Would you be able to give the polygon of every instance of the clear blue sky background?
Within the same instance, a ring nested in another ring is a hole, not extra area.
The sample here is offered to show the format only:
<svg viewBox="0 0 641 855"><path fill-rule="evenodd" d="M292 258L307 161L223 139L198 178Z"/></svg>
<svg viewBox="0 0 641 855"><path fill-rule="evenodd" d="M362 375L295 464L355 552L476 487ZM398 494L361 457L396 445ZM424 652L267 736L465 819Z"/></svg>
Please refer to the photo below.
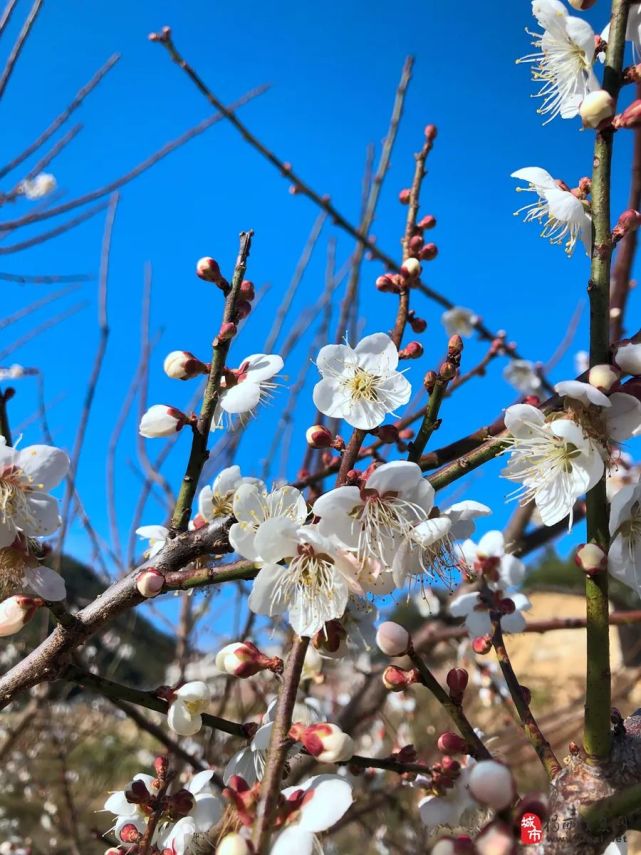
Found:
<svg viewBox="0 0 641 855"><path fill-rule="evenodd" d="M527 67L513 61L531 50L524 27L535 28L526 0L496 0L492 3L398 2L236 3L97 0L46 4L2 103L1 157L6 162L30 142L114 50L123 53L122 60L76 115L84 131L51 167L68 199L125 172L159 146L210 114L208 105L161 48L146 41L148 32L170 23L179 48L217 94L230 102L258 84L270 83L270 91L242 109L241 118L273 149L352 220L358 217L366 145L384 138L403 59L411 52L417 61L393 160L373 230L381 246L397 254L406 211L396 201L398 190L409 183L425 123L437 123L440 132L429 162L422 212L437 215L438 259L426 267L424 280L459 304L477 309L491 328L504 329L528 357L547 361L563 338L571 315L584 299L589 264L580 249L571 260L539 238L537 228L511 216L524 197L515 195L511 170L539 164L574 186L591 168L592 133L580 133L578 121L541 124ZM98 530L107 537L104 482L105 449L137 360L143 267L150 260L154 271L152 331L164 330L152 360L150 401L186 406L193 388L165 378L161 366L166 351L187 348L206 359L221 307L220 295L193 275L196 258L211 253L230 272L241 228L256 230L248 276L270 289L233 349L234 361L260 349L317 213L311 201L289 195L287 183L226 124L219 124L124 189L114 231L109 298L111 337L78 476L81 496ZM41 367L45 372L52 430L58 444L70 448L97 342L95 280L58 304L58 309L86 299L84 311L18 350L8 360ZM103 224L101 215L65 236L20 254L0 256L0 270L21 273L97 272ZM515 395L500 378L504 361L497 361L485 382L475 380L443 407L444 425L432 442L441 444L493 420ZM499 462L457 484L456 493L492 503L496 513L480 529L502 526L509 513L502 503L509 484L498 480ZM125 539L140 479L134 474L136 418L130 417L119 454L118 507ZM248 474L258 470L288 393L282 391L274 407L264 410L240 447L239 462ZM366 332L390 329L395 300L372 287L382 266L371 261L363 269L362 304ZM409 377L419 388L423 372L437 363L446 342L438 307L418 296L413 305L429 322L423 363L412 363ZM321 292L329 227L325 229L295 303L292 319ZM621 133L616 145L615 217L625 204L631 134ZM288 475L294 475L303 451L303 432L317 370L310 364ZM19 286L2 283L4 315L32 301L54 286ZM22 380L11 408L14 425L32 416L36 408L35 382ZM572 353L586 345L586 310L575 341L552 377L556 381L573 375ZM50 307L2 332L3 348L57 309ZM190 440L186 431L170 458L166 476L177 485ZM290 358L285 372L293 383L308 356L306 342ZM464 353L464 367L475 365L485 346L471 340ZM83 532L74 526L68 544L80 554L89 555ZM339 266L353 249L353 242L337 232ZM143 522L161 522L162 507L152 499ZM36 422L24 430L24 445L42 439ZM34 204L23 201L0 212L6 220ZM601 30L606 4L601 2L588 17ZM0 46L5 56L20 21L16 19ZM638 327L636 297L628 317L629 329ZM149 440L152 456L161 447Z"/></svg>

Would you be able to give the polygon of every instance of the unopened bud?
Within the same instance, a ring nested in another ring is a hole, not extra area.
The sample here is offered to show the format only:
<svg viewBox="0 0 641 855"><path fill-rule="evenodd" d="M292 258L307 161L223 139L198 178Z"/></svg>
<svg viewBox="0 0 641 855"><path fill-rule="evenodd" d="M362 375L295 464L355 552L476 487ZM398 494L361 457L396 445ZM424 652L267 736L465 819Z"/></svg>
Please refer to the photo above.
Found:
<svg viewBox="0 0 641 855"><path fill-rule="evenodd" d="M182 429L189 420L187 416L178 409L165 405L152 405L145 413L141 419L139 427L139 432L143 437L152 438L166 437L171 436Z"/></svg>
<svg viewBox="0 0 641 855"><path fill-rule="evenodd" d="M465 690L467 686L469 677L466 669L454 668L448 672L446 679L447 684L450 690L450 696L455 702L459 703L462 701Z"/></svg>
<svg viewBox="0 0 641 855"><path fill-rule="evenodd" d="M427 322L423 319L416 316L412 314L408 319L411 327L414 332L418 334L422 333L426 330L427 326Z"/></svg>
<svg viewBox="0 0 641 855"><path fill-rule="evenodd" d="M437 743L437 747L440 752L450 755L468 753L468 746L466 741L460 735L450 731L441 734L438 739Z"/></svg>
<svg viewBox="0 0 641 855"><path fill-rule="evenodd" d="M163 364L163 368L167 376L173 379L185 380L190 379L199 375L208 373L208 366L196 357L190 352L177 350L169 353L166 357Z"/></svg>
<svg viewBox="0 0 641 855"><path fill-rule="evenodd" d="M155 568L151 567L143 570L138 576L136 580L136 588L143 597L148 598L152 598L158 595L161 591L165 580L164 575Z"/></svg>
<svg viewBox="0 0 641 855"><path fill-rule="evenodd" d="M314 425L307 429L305 436L307 444L312 448L318 449L331 447L330 446L333 440L333 436L331 432L328 428L322 425Z"/></svg>
<svg viewBox="0 0 641 855"><path fill-rule="evenodd" d="M581 11L586 11L593 7L596 4L597 0L568 0L569 5L575 9Z"/></svg>
<svg viewBox="0 0 641 855"><path fill-rule="evenodd" d="M606 90L600 89L587 94L580 105L579 111L583 124L583 128L598 128L603 121L613 116L615 111L615 100Z"/></svg>
<svg viewBox="0 0 641 855"><path fill-rule="evenodd" d="M588 374L588 382L593 386L602 392L606 393L610 391L614 385L620 380L621 372L615 367L608 364L601 364L591 367Z"/></svg>
<svg viewBox="0 0 641 855"><path fill-rule="evenodd" d="M237 325L232 322L223 322L216 337L215 345L222 342L231 340L237 333Z"/></svg>
<svg viewBox="0 0 641 855"><path fill-rule="evenodd" d="M425 215L417 224L417 228L421 229L422 231L429 230L435 227L437 222L436 217L432 215Z"/></svg>
<svg viewBox="0 0 641 855"><path fill-rule="evenodd" d="M438 375L433 371L428 371L424 377L423 384L425 389L428 393L432 392L438 380Z"/></svg>
<svg viewBox="0 0 641 855"><path fill-rule="evenodd" d="M388 621L381 624L376 635L376 643L378 647L385 655L393 657L403 655L407 652L410 645L410 636L406 629L399 624L391 621Z"/></svg>
<svg viewBox="0 0 641 855"><path fill-rule="evenodd" d="M215 661L216 667L220 671L236 677L245 678L250 677L263 670L270 669L277 663L276 659L269 659L252 643L247 641L228 644L217 653Z"/></svg>
<svg viewBox="0 0 641 855"><path fill-rule="evenodd" d="M143 835L136 827L133 823L127 823L120 829L119 834L120 840L125 843L137 843L142 839Z"/></svg>
<svg viewBox="0 0 641 855"><path fill-rule="evenodd" d="M641 375L641 343L638 343L635 338L622 340L615 345L613 351L613 359L616 365L622 372L634 375Z"/></svg>
<svg viewBox="0 0 641 855"><path fill-rule="evenodd" d="M251 843L240 834L235 832L226 835L220 842L216 850L216 855L251 855L255 851Z"/></svg>
<svg viewBox="0 0 641 855"><path fill-rule="evenodd" d="M641 123L641 99L637 99L630 104L622 113L614 117L612 124L617 129L621 128L632 129L638 127Z"/></svg>
<svg viewBox="0 0 641 855"><path fill-rule="evenodd" d="M33 616L37 608L45 603L41 598L33 598L22 595L14 595L5 600L0 603L0 636L3 637L17 633Z"/></svg>
<svg viewBox="0 0 641 855"><path fill-rule="evenodd" d="M431 242L425 244L420 251L419 255L419 259L425 261L430 261L434 259L438 254L438 249L435 243Z"/></svg>
<svg viewBox="0 0 641 855"><path fill-rule="evenodd" d="M437 135L437 129L436 125L432 124L428 124L424 129L424 133L427 141L432 142L436 139Z"/></svg>
<svg viewBox="0 0 641 855"><path fill-rule="evenodd" d="M423 239L422 235L418 234L412 236L408 242L408 249L411 254L417 254L423 246Z"/></svg>
<svg viewBox="0 0 641 855"><path fill-rule="evenodd" d="M417 341L410 341L406 347L399 351L399 359L417 359L423 356L424 350L423 345Z"/></svg>
<svg viewBox="0 0 641 855"><path fill-rule="evenodd" d="M380 292L389 293L398 293L399 287L393 274L388 273L380 276L376 279L376 287Z"/></svg>
<svg viewBox="0 0 641 855"><path fill-rule="evenodd" d="M255 298L255 288L253 283L249 280L245 280L241 282L240 290L240 294L241 298L247 301L252 302Z"/></svg>
<svg viewBox="0 0 641 855"><path fill-rule="evenodd" d="M607 555L601 547L594 543L587 543L578 547L575 556L575 562L577 566L590 576L598 574L607 570Z"/></svg>
<svg viewBox="0 0 641 855"><path fill-rule="evenodd" d="M498 609L501 614L507 615L515 613L516 607L514 602L511 598L507 597L499 600L498 603Z"/></svg>
<svg viewBox="0 0 641 855"><path fill-rule="evenodd" d="M236 310L236 314L238 321L242 320L249 316L251 309L251 303L246 300L241 300L237 303Z"/></svg>
<svg viewBox="0 0 641 855"><path fill-rule="evenodd" d="M450 337L448 344L448 358L453 359L461 354L464 348L464 344L462 339L460 335L455 334Z"/></svg>
<svg viewBox="0 0 641 855"><path fill-rule="evenodd" d="M473 637L472 646L474 652L479 655L484 655L490 652L492 648L492 642L489 635Z"/></svg>
<svg viewBox="0 0 641 855"><path fill-rule="evenodd" d="M411 257L404 261L401 267L401 275L409 279L413 279L419 276L421 272L421 265L417 258Z"/></svg>
<svg viewBox="0 0 641 855"><path fill-rule="evenodd" d="M396 692L404 691L412 685L420 681L420 677L416 669L405 670L394 666L388 666L383 673L382 677L383 683L388 690Z"/></svg>
<svg viewBox="0 0 641 855"><path fill-rule="evenodd" d="M478 801L497 811L508 807L516 795L515 784L510 770L503 764L493 760L484 760L473 766L468 779L468 788L473 797Z"/></svg>
<svg viewBox="0 0 641 855"><path fill-rule="evenodd" d="M221 272L218 264L212 257L204 257L199 259L196 265L196 272L198 277L206 281L217 283L221 282Z"/></svg>
<svg viewBox="0 0 641 855"><path fill-rule="evenodd" d="M321 630L313 637L312 641L313 647L317 650L322 650L330 654L337 654L347 637L347 632L339 620L334 619L326 622Z"/></svg>
<svg viewBox="0 0 641 855"><path fill-rule="evenodd" d="M195 797L191 792L184 788L183 788L172 794L171 799L171 812L174 817L181 817L188 816L194 808L195 802Z"/></svg>
<svg viewBox="0 0 641 855"><path fill-rule="evenodd" d="M409 204L411 196L411 190L408 188L403 188L399 193L398 199L401 204L405 205Z"/></svg>
<svg viewBox="0 0 641 855"><path fill-rule="evenodd" d="M375 434L383 444L396 443L399 439L399 429L394 425L388 424L390 425L382 425L375 429Z"/></svg>
<svg viewBox="0 0 641 855"><path fill-rule="evenodd" d="M354 755L354 744L352 738L341 730L337 725L329 723L317 723L305 728L300 735L299 740L310 754L320 762L337 763L349 760Z"/></svg>
<svg viewBox="0 0 641 855"><path fill-rule="evenodd" d="M622 239L628 233L637 230L641 225L641 213L634 209L628 209L621 214L612 232L612 236L615 243Z"/></svg>
<svg viewBox="0 0 641 855"><path fill-rule="evenodd" d="M451 362L447 361L442 363L439 369L439 376L441 380L448 381L453 380L457 373L457 366Z"/></svg>
<svg viewBox="0 0 641 855"><path fill-rule="evenodd" d="M158 778L163 779L167 776L169 768L169 758L165 755L160 755L155 758L153 762L153 767L156 774Z"/></svg>

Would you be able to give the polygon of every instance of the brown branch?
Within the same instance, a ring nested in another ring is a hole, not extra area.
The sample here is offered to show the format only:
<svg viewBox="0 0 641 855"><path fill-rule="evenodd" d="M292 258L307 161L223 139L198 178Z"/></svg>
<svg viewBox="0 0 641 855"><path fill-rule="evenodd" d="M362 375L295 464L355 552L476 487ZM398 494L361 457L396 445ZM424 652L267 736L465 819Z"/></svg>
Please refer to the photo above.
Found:
<svg viewBox="0 0 641 855"><path fill-rule="evenodd" d="M21 320L46 305L68 295L77 291L80 286L72 286L54 292L20 309L12 314L0 319L0 330L4 329L11 324Z"/></svg>
<svg viewBox="0 0 641 855"><path fill-rule="evenodd" d="M5 66L0 76L0 98L1 100L23 48L42 7L44 0L35 0L7 59Z"/></svg>
<svg viewBox="0 0 641 855"><path fill-rule="evenodd" d="M0 272L0 281L5 281L20 284L56 284L82 282L87 282L92 280L93 276L86 274L39 275L23 274L17 274Z"/></svg>
<svg viewBox="0 0 641 855"><path fill-rule="evenodd" d="M59 226L36 235L34 237L6 246L0 247L0 255L7 255L17 253L37 245L41 244L73 229L87 221L106 208L108 204L103 201ZM0 241L8 233L0 230Z"/></svg>
<svg viewBox="0 0 641 855"><path fill-rule="evenodd" d="M0 361L6 359L10 354L19 349L48 330L58 325L85 308L89 304L86 302L81 302L74 305L70 308L47 320L38 326L30 330L21 337L5 348L0 353Z"/></svg>
<svg viewBox="0 0 641 855"><path fill-rule="evenodd" d="M16 5L17 5L17 0L8 0L8 1L0 17L0 37L8 24Z"/></svg>

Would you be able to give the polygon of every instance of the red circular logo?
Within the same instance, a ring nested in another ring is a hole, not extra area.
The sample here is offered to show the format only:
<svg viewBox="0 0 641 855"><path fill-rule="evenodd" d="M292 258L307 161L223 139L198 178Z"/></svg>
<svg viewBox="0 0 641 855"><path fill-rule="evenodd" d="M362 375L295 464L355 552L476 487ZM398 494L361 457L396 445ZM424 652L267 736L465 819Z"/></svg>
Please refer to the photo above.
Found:
<svg viewBox="0 0 641 855"><path fill-rule="evenodd" d="M534 844L541 842L543 836L542 827L542 822L540 818L536 813L528 812L522 816L520 825L521 831L521 843L525 845Z"/></svg>

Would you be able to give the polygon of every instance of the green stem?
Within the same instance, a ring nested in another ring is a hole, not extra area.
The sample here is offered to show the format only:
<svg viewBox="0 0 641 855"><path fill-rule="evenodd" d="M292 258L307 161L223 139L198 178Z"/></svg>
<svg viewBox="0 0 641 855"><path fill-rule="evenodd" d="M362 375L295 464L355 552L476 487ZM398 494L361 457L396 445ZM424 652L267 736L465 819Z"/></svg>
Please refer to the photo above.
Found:
<svg viewBox="0 0 641 855"><path fill-rule="evenodd" d="M628 819L633 815L641 811L641 784L635 784L610 796L580 809L581 817L592 833L597 834L602 833L611 823L612 819L624 818Z"/></svg>
<svg viewBox="0 0 641 855"><path fill-rule="evenodd" d="M590 305L590 366L609 362L609 308L612 244L610 213L611 171L613 140L613 133L610 128L596 133L591 195L593 229L590 280L588 286ZM610 748L610 711L611 701L608 602L608 573L603 573L586 579L587 660L584 746L589 762L599 762L608 756ZM613 0L610 31L606 56L603 87L616 99L622 82L622 71L627 20L629 7L628 0ZM609 512L606 495L605 476L587 495L587 541L598 544L607 554L609 546Z"/></svg>
<svg viewBox="0 0 641 855"><path fill-rule="evenodd" d="M418 463L429 440L432 434L439 425L439 411L448 385L448 381L437 379L430 395L424 418L415 439L411 443L408 455L409 461Z"/></svg>

